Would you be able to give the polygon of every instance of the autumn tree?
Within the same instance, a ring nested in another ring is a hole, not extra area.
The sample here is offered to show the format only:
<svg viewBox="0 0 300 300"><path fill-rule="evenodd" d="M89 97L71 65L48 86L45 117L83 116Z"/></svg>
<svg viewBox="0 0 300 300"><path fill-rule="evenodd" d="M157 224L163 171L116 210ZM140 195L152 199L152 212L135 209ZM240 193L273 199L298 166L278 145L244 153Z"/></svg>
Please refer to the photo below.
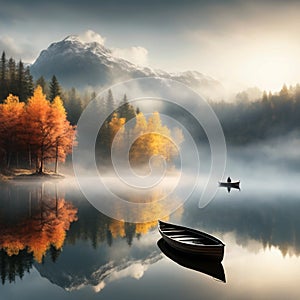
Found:
<svg viewBox="0 0 300 300"><path fill-rule="evenodd" d="M116 142L117 147L121 148L122 146L124 130L124 126L126 119L124 118L119 118L117 114L118 113L114 113L110 122L109 123L110 135L111 141L110 139L110 144L111 146L114 139L118 132L118 139Z"/></svg>
<svg viewBox="0 0 300 300"><path fill-rule="evenodd" d="M182 132L180 135L179 128L176 132L177 141L173 140L170 129L165 126L163 126L158 112L154 112L149 118L148 123L142 113L139 113L137 116L135 128L133 130L133 135L135 138L137 137L130 150L130 162L136 165L143 164L147 164L152 156L160 156L164 158L167 162L171 162L173 158L178 155L178 151L176 146L183 142L183 137Z"/></svg>
<svg viewBox="0 0 300 300"><path fill-rule="evenodd" d="M54 148L55 166L55 173L59 172L58 171L58 162L60 161L64 162L66 158L67 154L71 153L72 147L75 131L75 126L72 126L67 119L66 112L61 99L59 96L56 96L53 101L51 105L51 118L53 121L53 126L55 129L54 145L53 150Z"/></svg>
<svg viewBox="0 0 300 300"><path fill-rule="evenodd" d="M36 158L37 171L43 174L45 162L55 160L56 162L56 171L58 160L65 160L66 154L70 153L75 130L66 119L66 114L61 100L58 96L52 104L48 101L40 86L35 89L33 96L28 100L28 104L26 108L26 113L27 129L31 134L31 138L28 142Z"/></svg>
<svg viewBox="0 0 300 300"><path fill-rule="evenodd" d="M9 95L2 105L1 103L0 106L0 147L5 151L7 168L11 166L10 165L13 153L17 153L21 147L21 135L22 123L24 115L24 103L20 102L18 97L11 94Z"/></svg>
<svg viewBox="0 0 300 300"><path fill-rule="evenodd" d="M146 136L145 135L147 131L147 121L143 113L139 112L136 116L136 122L135 126L132 131L131 134L134 140L134 142L131 147L130 152L130 161L133 163L139 164L141 163L145 163L145 157L140 153L147 153L148 149L147 150L147 145L145 141L146 140Z"/></svg>

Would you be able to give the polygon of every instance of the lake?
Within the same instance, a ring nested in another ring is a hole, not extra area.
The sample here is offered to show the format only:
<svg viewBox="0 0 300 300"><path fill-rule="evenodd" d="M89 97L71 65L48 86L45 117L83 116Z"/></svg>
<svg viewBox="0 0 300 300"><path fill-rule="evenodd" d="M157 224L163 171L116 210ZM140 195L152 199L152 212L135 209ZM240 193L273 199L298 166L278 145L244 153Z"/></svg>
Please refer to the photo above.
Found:
<svg viewBox="0 0 300 300"><path fill-rule="evenodd" d="M17 299L134 299L256 299L299 299L300 255L300 187L297 172L282 171L279 176L277 171L262 175L258 165L250 165L238 173L232 168L236 174L241 174L241 190L231 190L229 194L226 188L219 188L215 198L203 209L198 208L199 195L194 195L169 217L169 221L200 229L216 236L225 243L225 254L222 266L226 279L225 283L204 273L187 268L173 261L162 252L157 244L160 239L156 221L135 224L114 220L97 211L84 197L73 179L39 182L24 181L1 184L0 201L1 256L0 261L1 276L0 299L6 300Z"/></svg>

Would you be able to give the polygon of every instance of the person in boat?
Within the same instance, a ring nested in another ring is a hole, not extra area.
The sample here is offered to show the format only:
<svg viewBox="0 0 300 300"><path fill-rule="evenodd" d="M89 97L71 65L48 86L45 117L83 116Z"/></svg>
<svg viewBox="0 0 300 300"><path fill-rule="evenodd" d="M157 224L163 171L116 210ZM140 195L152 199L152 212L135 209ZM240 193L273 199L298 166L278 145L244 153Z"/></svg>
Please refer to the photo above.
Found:
<svg viewBox="0 0 300 300"><path fill-rule="evenodd" d="M229 176L227 179L227 183L231 183L231 178Z"/></svg>

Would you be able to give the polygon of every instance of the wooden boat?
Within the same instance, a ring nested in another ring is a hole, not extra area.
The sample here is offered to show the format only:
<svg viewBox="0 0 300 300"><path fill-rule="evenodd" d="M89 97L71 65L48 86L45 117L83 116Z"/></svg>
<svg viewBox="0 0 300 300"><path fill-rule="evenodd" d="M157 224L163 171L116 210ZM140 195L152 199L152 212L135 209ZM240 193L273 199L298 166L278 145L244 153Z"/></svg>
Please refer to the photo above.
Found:
<svg viewBox="0 0 300 300"><path fill-rule="evenodd" d="M219 180L219 186L226 187L234 188L239 189L240 181L226 182L220 182Z"/></svg>
<svg viewBox="0 0 300 300"><path fill-rule="evenodd" d="M226 279L224 269L220 261L208 260L200 255L191 255L177 250L171 247L167 244L162 237L157 243L158 246L162 252L164 254L173 261L182 266L186 268L194 270L210 276L219 280L226 283Z"/></svg>
<svg viewBox="0 0 300 300"><path fill-rule="evenodd" d="M158 228L161 235L168 245L179 251L195 255L200 255L204 258L213 260L222 261L224 254L224 244L218 239L206 233L193 229L182 226L177 225L159 221L159 226Z"/></svg>

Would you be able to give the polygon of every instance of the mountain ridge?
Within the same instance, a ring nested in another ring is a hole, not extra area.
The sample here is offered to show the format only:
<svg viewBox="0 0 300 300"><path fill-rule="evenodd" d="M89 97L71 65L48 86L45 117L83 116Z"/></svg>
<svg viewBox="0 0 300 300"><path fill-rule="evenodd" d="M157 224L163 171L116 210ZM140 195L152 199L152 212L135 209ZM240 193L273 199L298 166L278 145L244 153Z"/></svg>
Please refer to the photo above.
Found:
<svg viewBox="0 0 300 300"><path fill-rule="evenodd" d="M183 83L201 93L205 96L211 98L217 95L222 95L224 91L222 84L211 77L194 70L174 73L148 67L140 66L120 57L114 55L113 50L108 48L96 41L88 42L81 40L79 36L75 35L69 35L60 41L51 43L48 48L42 51L36 60L31 66L31 72L35 79L43 75L48 81L54 74L58 78L62 85L69 88L74 87L82 89L88 86L94 88L103 87L107 87L118 82L135 78L148 77L158 77L175 80Z"/></svg>

